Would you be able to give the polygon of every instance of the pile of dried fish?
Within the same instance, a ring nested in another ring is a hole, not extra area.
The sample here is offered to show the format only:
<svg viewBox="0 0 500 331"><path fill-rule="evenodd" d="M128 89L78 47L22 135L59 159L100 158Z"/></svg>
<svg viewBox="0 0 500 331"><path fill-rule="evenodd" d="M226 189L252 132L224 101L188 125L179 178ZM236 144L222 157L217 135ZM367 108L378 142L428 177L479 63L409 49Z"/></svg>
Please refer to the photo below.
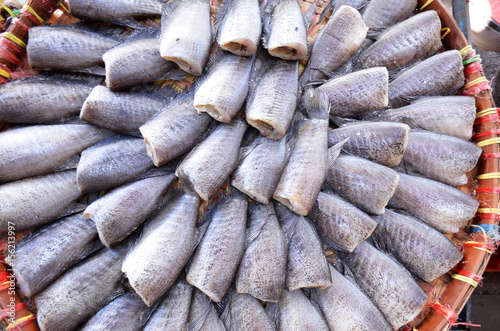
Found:
<svg viewBox="0 0 500 331"><path fill-rule="evenodd" d="M440 20L435 10L413 15L417 1L331 1L324 11L334 11L308 49L307 33L316 5L303 16L298 0L225 0L214 19L209 0L142 1L68 0L69 9L76 18L111 23L103 26L92 23L31 28L27 52L30 65L44 74L0 86L0 122L21 125L0 133L0 233L12 222L18 231L39 227L18 245L13 267L21 294L36 302L38 323L42 330L215 330L395 330L412 321L425 306L428 296L417 281L430 282L451 269L463 255L442 233L454 233L477 213L478 201L453 187L467 183L466 173L474 167L482 150L470 141L476 106L472 97L451 96L464 84L462 59L458 51L440 51ZM188 77L199 76L188 92L179 93L151 82ZM144 29L139 19L161 16L161 29ZM310 56L300 80L298 60ZM335 261L327 260L324 252L335 253ZM119 25L137 28L132 34Z"/></svg>

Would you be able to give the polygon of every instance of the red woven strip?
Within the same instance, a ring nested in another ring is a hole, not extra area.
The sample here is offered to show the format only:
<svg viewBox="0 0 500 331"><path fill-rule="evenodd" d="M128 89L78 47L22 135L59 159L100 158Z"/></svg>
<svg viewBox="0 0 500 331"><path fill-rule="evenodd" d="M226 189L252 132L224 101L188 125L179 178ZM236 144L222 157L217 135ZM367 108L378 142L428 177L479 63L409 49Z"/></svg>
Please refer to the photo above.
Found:
<svg viewBox="0 0 500 331"><path fill-rule="evenodd" d="M478 242L469 242L464 244L464 247L479 248L493 251L495 249L494 245Z"/></svg>
<svg viewBox="0 0 500 331"><path fill-rule="evenodd" d="M12 311L10 307L9 307L2 310L0 310L0 320L2 320L9 316ZM26 307L27 306L23 303L19 303L14 306L14 311L18 311Z"/></svg>
<svg viewBox="0 0 500 331"><path fill-rule="evenodd" d="M456 273L471 279L479 283L481 283L483 279L484 278L476 274L470 272L463 269L458 269L458 268L454 270Z"/></svg>
<svg viewBox="0 0 500 331"><path fill-rule="evenodd" d="M480 158L483 159L500 158L500 153L484 153L486 154L482 154Z"/></svg>
<svg viewBox="0 0 500 331"><path fill-rule="evenodd" d="M500 215L496 214L487 214L477 213L475 216L478 218L493 220L495 220L500 221Z"/></svg>
<svg viewBox="0 0 500 331"><path fill-rule="evenodd" d="M3 77L0 77L0 84L4 84L8 82L8 80Z"/></svg>
<svg viewBox="0 0 500 331"><path fill-rule="evenodd" d="M484 116L475 120L474 123L474 125L483 123L492 122L498 122L499 120L498 114L492 114L490 115Z"/></svg>
<svg viewBox="0 0 500 331"><path fill-rule="evenodd" d="M0 273L0 284L2 284L8 280L8 276L12 275L7 271L3 271L1 272Z"/></svg>
<svg viewBox="0 0 500 331"><path fill-rule="evenodd" d="M14 24L20 27L25 31L27 32L29 29L29 27L23 22L17 18L13 20L13 24Z"/></svg>
<svg viewBox="0 0 500 331"><path fill-rule="evenodd" d="M42 0L42 2L51 12L55 11L55 7L51 4L49 0Z"/></svg>
<svg viewBox="0 0 500 331"><path fill-rule="evenodd" d="M500 134L500 129L493 129L482 133L476 134L472 136L472 139L475 139L481 137L493 135L497 135Z"/></svg>
<svg viewBox="0 0 500 331"><path fill-rule="evenodd" d="M34 24L38 26L42 25L42 24L39 20L23 7L20 12L29 18Z"/></svg>
<svg viewBox="0 0 500 331"><path fill-rule="evenodd" d="M472 73L482 72L483 70L482 66L480 62L474 62L469 65L466 66L464 70L464 74L467 76L468 75L474 74Z"/></svg>
<svg viewBox="0 0 500 331"><path fill-rule="evenodd" d="M5 38L1 38L3 39L0 39L0 49L4 47L8 48L9 49L13 52L15 53L16 52L20 54L21 56L25 56L26 55L26 51L17 45L13 42Z"/></svg>
<svg viewBox="0 0 500 331"><path fill-rule="evenodd" d="M476 189L476 193L493 193L500 194L500 187L487 187L485 188L480 188Z"/></svg>
<svg viewBox="0 0 500 331"><path fill-rule="evenodd" d="M0 58L1 58L10 62L18 66L21 66L23 63L20 59L13 54L12 51L6 48L1 48L0 51Z"/></svg>
<svg viewBox="0 0 500 331"><path fill-rule="evenodd" d="M25 326L30 323L31 323L36 320L36 316L32 315L30 316L29 316L19 323L17 322L13 325L14 324L9 324L6 329L7 330L12 330L19 331L23 330L24 326Z"/></svg>
<svg viewBox="0 0 500 331"><path fill-rule="evenodd" d="M444 306L437 302L434 302L430 304L431 308L441 315L447 320L450 325L454 324L458 318L458 316L453 310L449 308Z"/></svg>
<svg viewBox="0 0 500 331"><path fill-rule="evenodd" d="M480 83L479 83L466 90L463 90L461 94L468 96L472 96L481 92L485 90L491 89L489 82L482 82Z"/></svg>

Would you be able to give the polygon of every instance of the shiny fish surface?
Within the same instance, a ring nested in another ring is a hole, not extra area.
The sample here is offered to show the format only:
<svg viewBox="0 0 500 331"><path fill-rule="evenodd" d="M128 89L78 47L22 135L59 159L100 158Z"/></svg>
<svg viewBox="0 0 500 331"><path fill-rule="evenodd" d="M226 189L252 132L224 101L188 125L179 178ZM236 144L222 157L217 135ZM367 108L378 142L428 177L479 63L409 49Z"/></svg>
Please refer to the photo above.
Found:
<svg viewBox="0 0 500 331"><path fill-rule="evenodd" d="M366 6L363 12L363 19L366 25L370 28L381 28L390 26L406 19L413 13L417 5L417 0L371 0Z"/></svg>

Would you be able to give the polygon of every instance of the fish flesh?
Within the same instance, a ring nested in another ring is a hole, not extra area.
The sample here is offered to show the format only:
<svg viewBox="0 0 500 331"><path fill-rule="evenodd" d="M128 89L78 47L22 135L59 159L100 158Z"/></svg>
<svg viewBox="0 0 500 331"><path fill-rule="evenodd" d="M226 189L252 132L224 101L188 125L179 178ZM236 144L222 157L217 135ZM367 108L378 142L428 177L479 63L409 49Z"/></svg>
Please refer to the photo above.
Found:
<svg viewBox="0 0 500 331"><path fill-rule="evenodd" d="M24 241L17 245L15 259L12 263L13 268L20 291L27 297L32 297L48 286L60 276L84 255L96 238L97 232L94 224L90 221L84 219L81 214L76 214L65 218L37 232Z"/></svg>
<svg viewBox="0 0 500 331"><path fill-rule="evenodd" d="M192 252L195 239L197 215L200 201L196 196L185 194L170 201L164 209L146 226L139 241L123 261L122 269L136 293L140 295L145 304L150 307L162 297L172 286L187 262Z"/></svg>
<svg viewBox="0 0 500 331"><path fill-rule="evenodd" d="M394 330L398 329L415 318L421 311L425 305L427 299L427 295L423 289L419 286L408 271L393 259L381 252L365 241L356 247L354 251L345 256L342 260L349 267L357 282L366 294L378 307Z"/></svg>
<svg viewBox="0 0 500 331"><path fill-rule="evenodd" d="M206 231L193 256L186 278L189 283L196 287L208 296L213 302L220 302L226 294L237 271L245 249L245 234L247 219L247 200L244 195L235 190L231 194L224 199L220 200L216 208Z"/></svg>
<svg viewBox="0 0 500 331"><path fill-rule="evenodd" d="M77 180L79 189L83 193L93 192L105 189L113 188L121 185L154 167L153 163L147 154L146 146L140 138L134 138L119 137L112 138L83 151L77 169Z"/></svg>
<svg viewBox="0 0 500 331"><path fill-rule="evenodd" d="M213 33L210 21L210 3L206 0L178 0L167 3L163 6L161 23L160 52L161 56L166 60L174 62L179 66L181 70L196 76L200 76L208 60L210 50L213 40Z"/></svg>
<svg viewBox="0 0 500 331"><path fill-rule="evenodd" d="M210 200L217 192L235 168L237 160L240 145L247 126L243 119L236 118L230 124L220 123L211 134L191 151L183 160L176 170L175 174L179 178L184 190L195 193L204 201Z"/></svg>
<svg viewBox="0 0 500 331"><path fill-rule="evenodd" d="M346 155L340 155L328 169L326 180L326 186L359 208L369 213L379 215L385 213L385 208L398 186L399 178L399 174L392 169L356 156Z"/></svg>
<svg viewBox="0 0 500 331"><path fill-rule="evenodd" d="M401 107L409 97L424 96L449 95L454 93L464 85L464 77L462 57L458 50L450 50L433 56L408 68L400 73L394 80L389 83L389 99L391 107Z"/></svg>
<svg viewBox="0 0 500 331"><path fill-rule="evenodd" d="M46 175L34 177L0 185L0 233L6 233L9 225L15 226L16 231L26 230L48 222L55 218L65 216L63 215L81 195L77 185L76 176L76 170L67 170Z"/></svg>
<svg viewBox="0 0 500 331"><path fill-rule="evenodd" d="M236 289L237 293L247 293L262 301L270 301L275 302L279 301L282 288L284 287L286 266L287 262L287 249L285 235L277 218L276 213L272 204L250 204L249 209L249 226L247 230L245 246L246 248L235 279Z"/></svg>
<svg viewBox="0 0 500 331"><path fill-rule="evenodd" d="M188 331L226 331L226 327L222 320L219 317L212 302L210 300L204 293L196 289L194 292L193 298L190 309L189 316Z"/></svg>
<svg viewBox="0 0 500 331"><path fill-rule="evenodd" d="M467 179L466 172L470 171L475 167L483 150L475 144L462 139L441 134L425 131L418 131L412 130L409 135L409 141L406 149L404 153L403 164L405 167L431 178L452 186L459 186L467 183Z"/></svg>
<svg viewBox="0 0 500 331"><path fill-rule="evenodd" d="M403 123L375 122L362 121L340 126L342 127L328 131L328 142L330 147L348 138L342 147L344 151L360 156L377 163L390 167L397 166L401 161L408 142L410 127Z"/></svg>
<svg viewBox="0 0 500 331"><path fill-rule="evenodd" d="M194 106L199 113L207 113L213 118L221 122L228 123L237 115L244 103L248 92L250 75L254 57L244 57L221 51L211 59L206 69L206 73L198 80L194 97Z"/></svg>
<svg viewBox="0 0 500 331"><path fill-rule="evenodd" d="M91 220L95 223L101 242L108 248L123 240L143 223L161 201L166 190L172 183L176 179L174 174L163 176L154 176L133 182L115 189L92 203L87 207L83 213L83 217Z"/></svg>
<svg viewBox="0 0 500 331"><path fill-rule="evenodd" d="M463 255L459 249L446 237L438 231L421 221L413 217L387 210L385 214L373 218L378 223L375 232L377 240L390 252L411 272L421 278L425 281L430 282L450 270L462 259Z"/></svg>
<svg viewBox="0 0 500 331"><path fill-rule="evenodd" d="M406 19L413 13L417 5L417 0L370 0L364 9L362 17L365 23L369 28L382 28L390 26Z"/></svg>
<svg viewBox="0 0 500 331"><path fill-rule="evenodd" d="M356 118L360 118L370 112L384 108L388 106L388 72L386 68L380 67L376 67L358 71L333 78L317 88L327 95L330 101L330 114L341 117Z"/></svg>
<svg viewBox="0 0 500 331"><path fill-rule="evenodd" d="M283 331L305 330L326 331L330 330L324 317L317 307L313 305L309 299L304 294L300 288L296 290L292 291L283 290L279 304L279 326L278 330Z"/></svg>
<svg viewBox="0 0 500 331"><path fill-rule="evenodd" d="M228 331L251 331L255 330L266 331L274 331L276 330L271 319L266 312L263 306L259 300L248 294L241 294L235 291L231 291L227 309L229 309L228 318L224 321ZM222 317L226 316L223 313Z"/></svg>
<svg viewBox="0 0 500 331"><path fill-rule="evenodd" d="M403 209L416 216L422 219L428 224L443 233L453 233L458 232L460 227L466 224L475 214L480 203L467 194L455 188L439 182L430 179L414 176L404 174L400 174L400 180L393 196L389 202L390 208Z"/></svg>

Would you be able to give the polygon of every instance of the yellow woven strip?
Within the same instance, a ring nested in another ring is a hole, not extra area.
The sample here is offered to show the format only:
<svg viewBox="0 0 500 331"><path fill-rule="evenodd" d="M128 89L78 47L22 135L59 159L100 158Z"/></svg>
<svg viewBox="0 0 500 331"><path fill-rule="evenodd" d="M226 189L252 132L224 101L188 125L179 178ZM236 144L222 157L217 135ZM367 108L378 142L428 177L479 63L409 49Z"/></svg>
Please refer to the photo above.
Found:
<svg viewBox="0 0 500 331"><path fill-rule="evenodd" d="M6 6L2 4L3 5L1 5L4 10L7 11L12 18L16 17L12 11L11 10L11 9Z"/></svg>
<svg viewBox="0 0 500 331"><path fill-rule="evenodd" d="M26 48L26 43L13 34L9 32L5 32L3 36L4 37L9 40L10 40L15 43L19 46L23 48Z"/></svg>
<svg viewBox="0 0 500 331"><path fill-rule="evenodd" d="M30 314L28 315L23 317L16 320L15 323L9 324L6 329L6 330L10 330L15 328L22 323L23 323L28 320L34 318L34 315Z"/></svg>
<svg viewBox="0 0 500 331"><path fill-rule="evenodd" d="M43 24L44 22L44 21L30 6L26 4L23 8L26 8L39 22Z"/></svg>
<svg viewBox="0 0 500 331"><path fill-rule="evenodd" d="M482 82L488 82L488 81L485 76L478 78L466 84L463 88L465 90L469 89L469 88Z"/></svg>
<svg viewBox="0 0 500 331"><path fill-rule="evenodd" d="M485 248L480 247L468 246L471 248L477 249L481 251L483 251L489 254L490 254L494 253L492 251ZM468 242L465 243L467 244L480 244L482 243L472 241L468 241Z"/></svg>
<svg viewBox="0 0 500 331"><path fill-rule="evenodd" d="M463 55L470 51L474 50L473 49L471 45L468 45L465 47L461 50L460 49L460 54Z"/></svg>
<svg viewBox="0 0 500 331"><path fill-rule="evenodd" d="M471 227L475 227L480 229L482 232L483 236L485 240L486 242L488 238L487 235L487 234L483 227L476 225L471 225ZM479 214L480 213L483 213L479 211L481 209L478 209ZM481 210L484 209L488 209L486 208L482 208ZM496 214L498 213L493 213L495 214ZM492 214L492 213L488 213L491 214ZM487 213L486 211L485 213Z"/></svg>
<svg viewBox="0 0 500 331"><path fill-rule="evenodd" d="M500 179L500 172L494 172L490 173L484 174L477 176L478 181L479 180L486 179Z"/></svg>
<svg viewBox="0 0 500 331"><path fill-rule="evenodd" d="M419 9L418 10L418 11L422 11L433 2L435 1L433 0L429 0Z"/></svg>
<svg viewBox="0 0 500 331"><path fill-rule="evenodd" d="M462 281L474 287L477 287L478 284L479 283L472 279L459 274L452 274L451 277L460 281Z"/></svg>
<svg viewBox="0 0 500 331"><path fill-rule="evenodd" d="M59 4L59 7L63 7L61 8L68 13L70 13L70 11L66 8L62 2Z"/></svg>
<svg viewBox="0 0 500 331"><path fill-rule="evenodd" d="M10 79L11 76L10 75L8 72L0 68L0 76L2 76L8 79Z"/></svg>
<svg viewBox="0 0 500 331"><path fill-rule="evenodd" d="M445 33L441 36L441 39L444 39L451 31L451 29L450 29L446 27L447 28L440 29L442 30L440 31Z"/></svg>
<svg viewBox="0 0 500 331"><path fill-rule="evenodd" d="M498 208L480 208L476 211L479 213L490 214L500 214L500 209ZM470 226L474 226L478 227L477 225L472 225ZM483 234L487 235L486 234L486 233ZM481 226L480 228L482 229ZM484 232L484 228L483 231Z"/></svg>
<svg viewBox="0 0 500 331"><path fill-rule="evenodd" d="M488 108L481 111L476 114L476 118L478 118L483 117L488 115L497 114L497 112L496 108Z"/></svg>
<svg viewBox="0 0 500 331"><path fill-rule="evenodd" d="M477 145L477 146L481 147L489 145L491 145L495 144L500 143L500 137L494 137L496 138L492 138L482 141L478 142Z"/></svg>

